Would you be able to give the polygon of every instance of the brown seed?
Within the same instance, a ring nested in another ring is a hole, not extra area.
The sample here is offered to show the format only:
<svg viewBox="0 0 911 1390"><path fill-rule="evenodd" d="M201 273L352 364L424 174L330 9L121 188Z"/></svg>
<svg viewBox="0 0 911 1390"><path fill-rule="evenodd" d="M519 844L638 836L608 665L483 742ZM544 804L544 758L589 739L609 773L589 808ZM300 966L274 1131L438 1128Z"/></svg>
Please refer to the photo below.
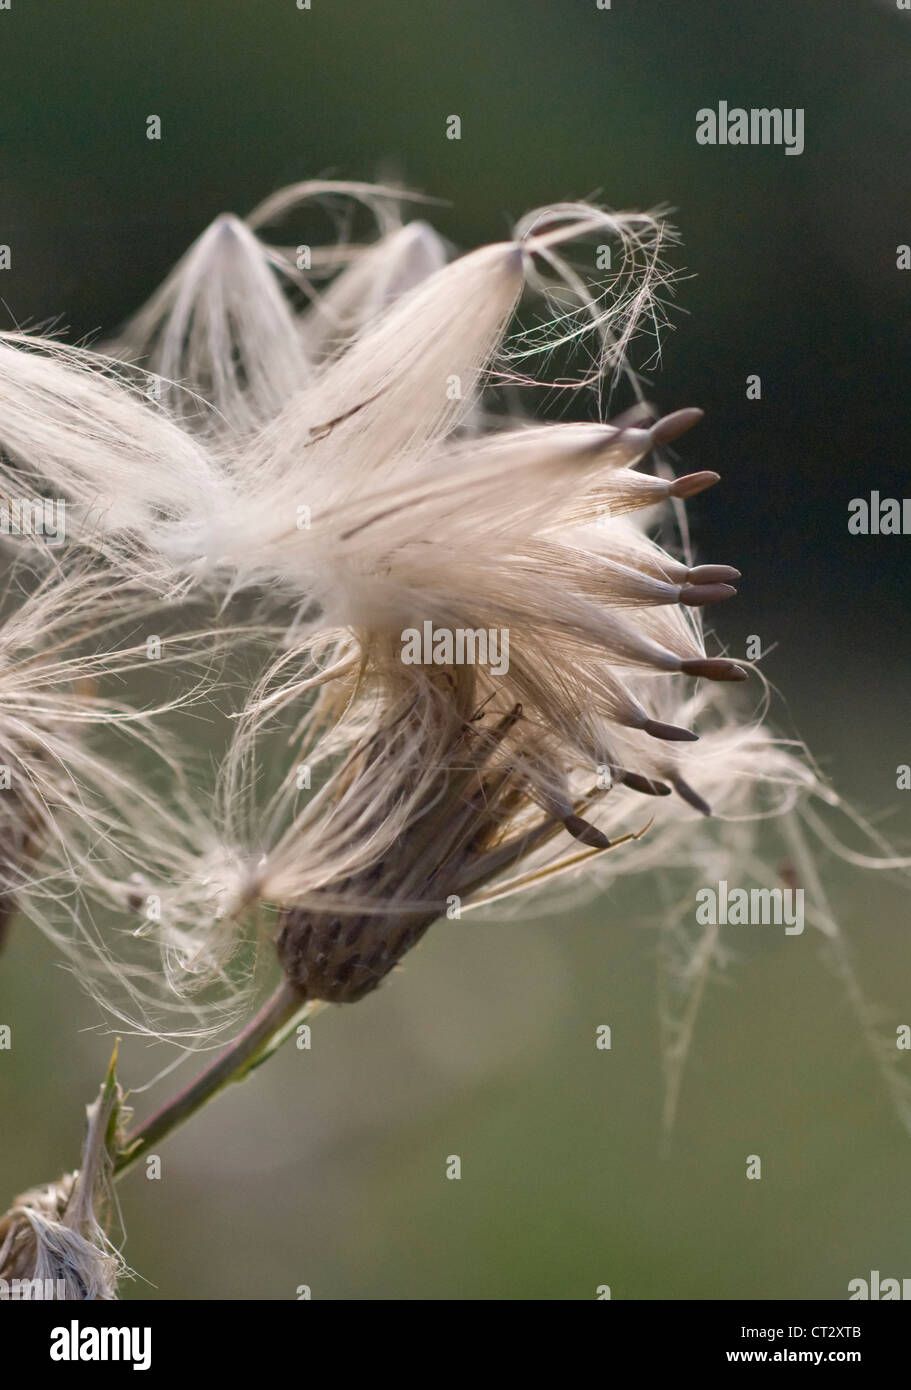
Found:
<svg viewBox="0 0 911 1390"><path fill-rule="evenodd" d="M677 438L704 418L704 410L694 407L681 409L666 416L656 422L651 431L653 443L657 445L664 445Z"/></svg>
<svg viewBox="0 0 911 1390"><path fill-rule="evenodd" d="M694 584L728 583L733 584L742 577L741 572L732 566L706 564L692 568L688 572L688 580Z"/></svg>
<svg viewBox="0 0 911 1390"><path fill-rule="evenodd" d="M647 719L641 727L643 731L653 737L669 741L698 741L698 735L692 732L676 726L651 719Z"/></svg>
<svg viewBox="0 0 911 1390"><path fill-rule="evenodd" d="M681 776L675 775L672 779L673 785L678 794L690 805L706 817L712 816L711 807Z"/></svg>
<svg viewBox="0 0 911 1390"><path fill-rule="evenodd" d="M679 603L689 606L699 606L715 603L736 595L737 591L733 586L727 583L705 583L701 584L688 584L681 587L678 598Z"/></svg>
<svg viewBox="0 0 911 1390"><path fill-rule="evenodd" d="M663 783L652 780L642 775L630 772L619 773L617 780L627 787L643 794L655 796L671 795L671 788Z"/></svg>
<svg viewBox="0 0 911 1390"><path fill-rule="evenodd" d="M581 817L574 814L565 818L563 824L572 836L584 844L594 848L605 849L609 848L611 841L599 830Z"/></svg>
<svg viewBox="0 0 911 1390"><path fill-rule="evenodd" d="M748 673L731 661L724 659L698 658L681 662L680 669L682 673L694 677L700 677L717 681L741 681L747 679Z"/></svg>
<svg viewBox="0 0 911 1390"><path fill-rule="evenodd" d="M687 499L700 493L714 485L720 481L720 475L711 471L701 471L679 477L670 485L669 492L671 496L680 499Z"/></svg>

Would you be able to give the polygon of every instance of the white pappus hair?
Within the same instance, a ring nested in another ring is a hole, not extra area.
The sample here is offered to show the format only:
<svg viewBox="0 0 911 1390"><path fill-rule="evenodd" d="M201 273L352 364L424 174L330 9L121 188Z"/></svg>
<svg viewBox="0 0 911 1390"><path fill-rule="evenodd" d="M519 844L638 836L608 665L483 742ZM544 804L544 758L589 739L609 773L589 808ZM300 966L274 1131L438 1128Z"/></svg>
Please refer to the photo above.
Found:
<svg viewBox="0 0 911 1390"><path fill-rule="evenodd" d="M62 734L83 706L28 697L49 760L104 800L85 817L99 840L111 836L139 894L155 896L161 912L130 933L162 950L160 978L120 971L132 1011L220 984L229 1003L195 1034L235 1017L257 976L257 939L274 927L283 971L308 998L355 1000L379 983L455 895L477 910L544 886L593 891L619 875L690 871L694 877L776 879L756 824L771 820L813 903L809 916L830 941L842 943L804 836L825 829L813 806L841 806L800 747L777 740L764 724L769 695L758 673L753 704L731 688L751 669L706 646L701 609L733 596L739 573L730 564L696 563L688 545L682 504L719 481L714 472L672 472L668 447L702 415L691 408L656 419L627 360L638 332L662 326L670 277L662 255L674 237L661 218L566 202L528 214L507 240L455 257L426 221L404 222L398 190L314 182L277 194L247 219L224 215L205 230L154 295L102 352L15 332L0 337L0 482L7 493L66 499L69 544L53 557L23 537L16 552L45 576L37 592L69 609L68 584L101 620L164 609L184 635L171 650L176 668L217 649L225 666L214 683L235 700L214 775L190 794L178 752L155 750L172 775L172 792L138 799ZM666 1011L669 1115L673 1112L702 982L722 953L718 931L693 938L671 908L668 928L677 975ZM310 200L347 197L366 205L377 221L377 238L308 248L308 265L262 230ZM455 662L405 663L403 632L508 632L508 670ZM540 424L516 403L553 365L562 406L585 401L590 419ZM76 850L84 891L110 904L126 891L107 860ZM590 239L615 244L615 269L600 278L580 250ZM606 422L607 389L626 376L637 403ZM678 540L660 547L649 533L657 516ZM115 677L125 660L114 652L91 659ZM173 705L138 721L151 738ZM867 1022L842 944L842 971ZM250 677L249 653L266 650L257 676Z"/></svg>

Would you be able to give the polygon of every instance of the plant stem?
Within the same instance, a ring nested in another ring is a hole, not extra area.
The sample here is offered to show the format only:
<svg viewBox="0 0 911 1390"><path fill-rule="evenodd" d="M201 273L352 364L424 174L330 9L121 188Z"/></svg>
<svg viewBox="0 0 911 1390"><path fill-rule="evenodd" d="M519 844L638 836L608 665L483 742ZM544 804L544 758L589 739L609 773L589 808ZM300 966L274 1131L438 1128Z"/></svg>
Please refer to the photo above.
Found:
<svg viewBox="0 0 911 1390"><path fill-rule="evenodd" d="M135 1130L124 1140L114 1164L114 1177L119 1178L156 1144L175 1130L229 1083L240 1080L269 1056L312 1006L298 990L284 981L239 1035L194 1081Z"/></svg>

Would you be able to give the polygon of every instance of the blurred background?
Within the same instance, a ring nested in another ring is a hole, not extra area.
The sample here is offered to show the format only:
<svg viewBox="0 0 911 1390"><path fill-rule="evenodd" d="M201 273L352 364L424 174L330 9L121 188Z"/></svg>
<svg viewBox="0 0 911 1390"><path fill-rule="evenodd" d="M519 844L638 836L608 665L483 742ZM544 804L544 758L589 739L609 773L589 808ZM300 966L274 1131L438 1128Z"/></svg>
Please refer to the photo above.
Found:
<svg viewBox="0 0 911 1390"><path fill-rule="evenodd" d="M841 793L898 843L908 845L910 793L896 789L896 767L911 760L908 536L849 536L847 503L856 496L909 494L907 451L910 272L896 269L896 247L911 240L909 185L911 14L875 0L808 1L620 0L601 11L594 0L316 1L304 12L291 0L17 3L0 17L0 242L12 247L12 269L0 274L2 327L56 325L72 342L108 333L145 299L190 242L219 211L245 212L281 184L319 175L367 180L391 174L446 202L432 220L461 247L503 237L513 218L547 201L596 195L613 208L671 207L678 231L676 310L646 390L664 411L698 403L707 419L679 450L688 468L717 468L724 483L689 509L698 556L742 568L741 595L713 623L735 657L752 633L762 638L780 732L803 736ZM896 1119L841 986L812 933L740 935L731 967L707 990L671 1140L664 1140L655 893L640 883L554 918L440 924L384 988L357 1007L320 1014L309 1052L289 1048L164 1146L161 1182L135 1172L119 1187L129 1262L140 1275L125 1297L293 1299L302 1283L319 1299L590 1299L606 1283L616 1298L845 1298L851 1277L911 1274L911 1140ZM20 924L1 962L0 1019L13 1027L14 1049L0 1054L0 1202L77 1162L83 1116L111 1051L98 1016L46 943ZM824 867L866 996L877 1004L886 1036L911 1019L909 896L894 880L833 863ZM700 147L695 112L719 103L805 109L806 148ZM168 1058L130 1044L120 1071L126 1085L146 1081ZM174 1088L174 1078L134 1101L140 1113ZM762 1156L762 1181L745 1181L746 1155ZM595 1028L611 1025L613 1049L595 1050ZM444 138L448 115L462 117L462 141ZM444 1177L449 1154L462 1156L462 1181ZM746 400L749 374L761 375L762 400ZM151 113L162 117L162 140L144 137Z"/></svg>

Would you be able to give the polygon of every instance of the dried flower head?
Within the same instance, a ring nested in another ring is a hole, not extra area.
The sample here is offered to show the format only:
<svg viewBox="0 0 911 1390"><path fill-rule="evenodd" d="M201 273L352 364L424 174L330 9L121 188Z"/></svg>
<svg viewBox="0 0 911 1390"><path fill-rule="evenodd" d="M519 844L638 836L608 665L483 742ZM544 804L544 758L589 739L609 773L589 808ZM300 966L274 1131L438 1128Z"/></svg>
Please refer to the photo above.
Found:
<svg viewBox="0 0 911 1390"><path fill-rule="evenodd" d="M87 1109L87 1128L80 1168L58 1182L23 1194L0 1220L0 1282L3 1299L60 1299L86 1301L115 1299L118 1280L129 1271L105 1232L113 1202L112 1187L112 1156L119 1141L120 1127L128 1118L114 1073L116 1051L107 1077L96 1100Z"/></svg>
<svg viewBox="0 0 911 1390"><path fill-rule="evenodd" d="M104 354L14 333L0 342L0 483L67 499L70 541L59 570L86 563L142 602L168 602L175 619L213 602L232 682L245 682L214 785L166 826L150 807L149 850L136 861L136 902L150 892L162 910L132 932L161 946L167 990L176 998L215 981L234 991L255 982L255 948L273 914L281 967L306 998L353 1001L374 987L452 902L465 911L553 883L599 887L616 875L685 869L735 881L740 872L775 880L754 826L773 818L814 899L810 916L831 941L841 942L823 894L814 887L801 826L821 827L812 804L839 806L801 749L778 740L765 727L767 690L747 704L733 687L749 670L705 642L701 609L733 596L739 573L728 564L697 564L688 546L683 505L719 480L714 472L673 472L668 447L701 416L689 408L656 420L625 362L638 332L660 326L669 278L661 256L672 235L660 218L570 203L537 210L519 223L510 239L454 259L426 223L402 223L395 190L311 183L278 193L247 220L219 217ZM314 196L361 200L377 218L378 239L299 250L265 240L264 229ZM668 933L686 958L667 1013L669 1094L675 1095L702 981L721 951L717 930L692 941L672 911ZM515 402L553 363L562 404L585 401L594 421L536 424ZM626 374L637 404L605 424L605 388ZM600 280L583 245L614 241L614 270ZM244 660L263 641L270 648L262 675L251 684ZM278 780L266 778L267 746L278 760Z"/></svg>

